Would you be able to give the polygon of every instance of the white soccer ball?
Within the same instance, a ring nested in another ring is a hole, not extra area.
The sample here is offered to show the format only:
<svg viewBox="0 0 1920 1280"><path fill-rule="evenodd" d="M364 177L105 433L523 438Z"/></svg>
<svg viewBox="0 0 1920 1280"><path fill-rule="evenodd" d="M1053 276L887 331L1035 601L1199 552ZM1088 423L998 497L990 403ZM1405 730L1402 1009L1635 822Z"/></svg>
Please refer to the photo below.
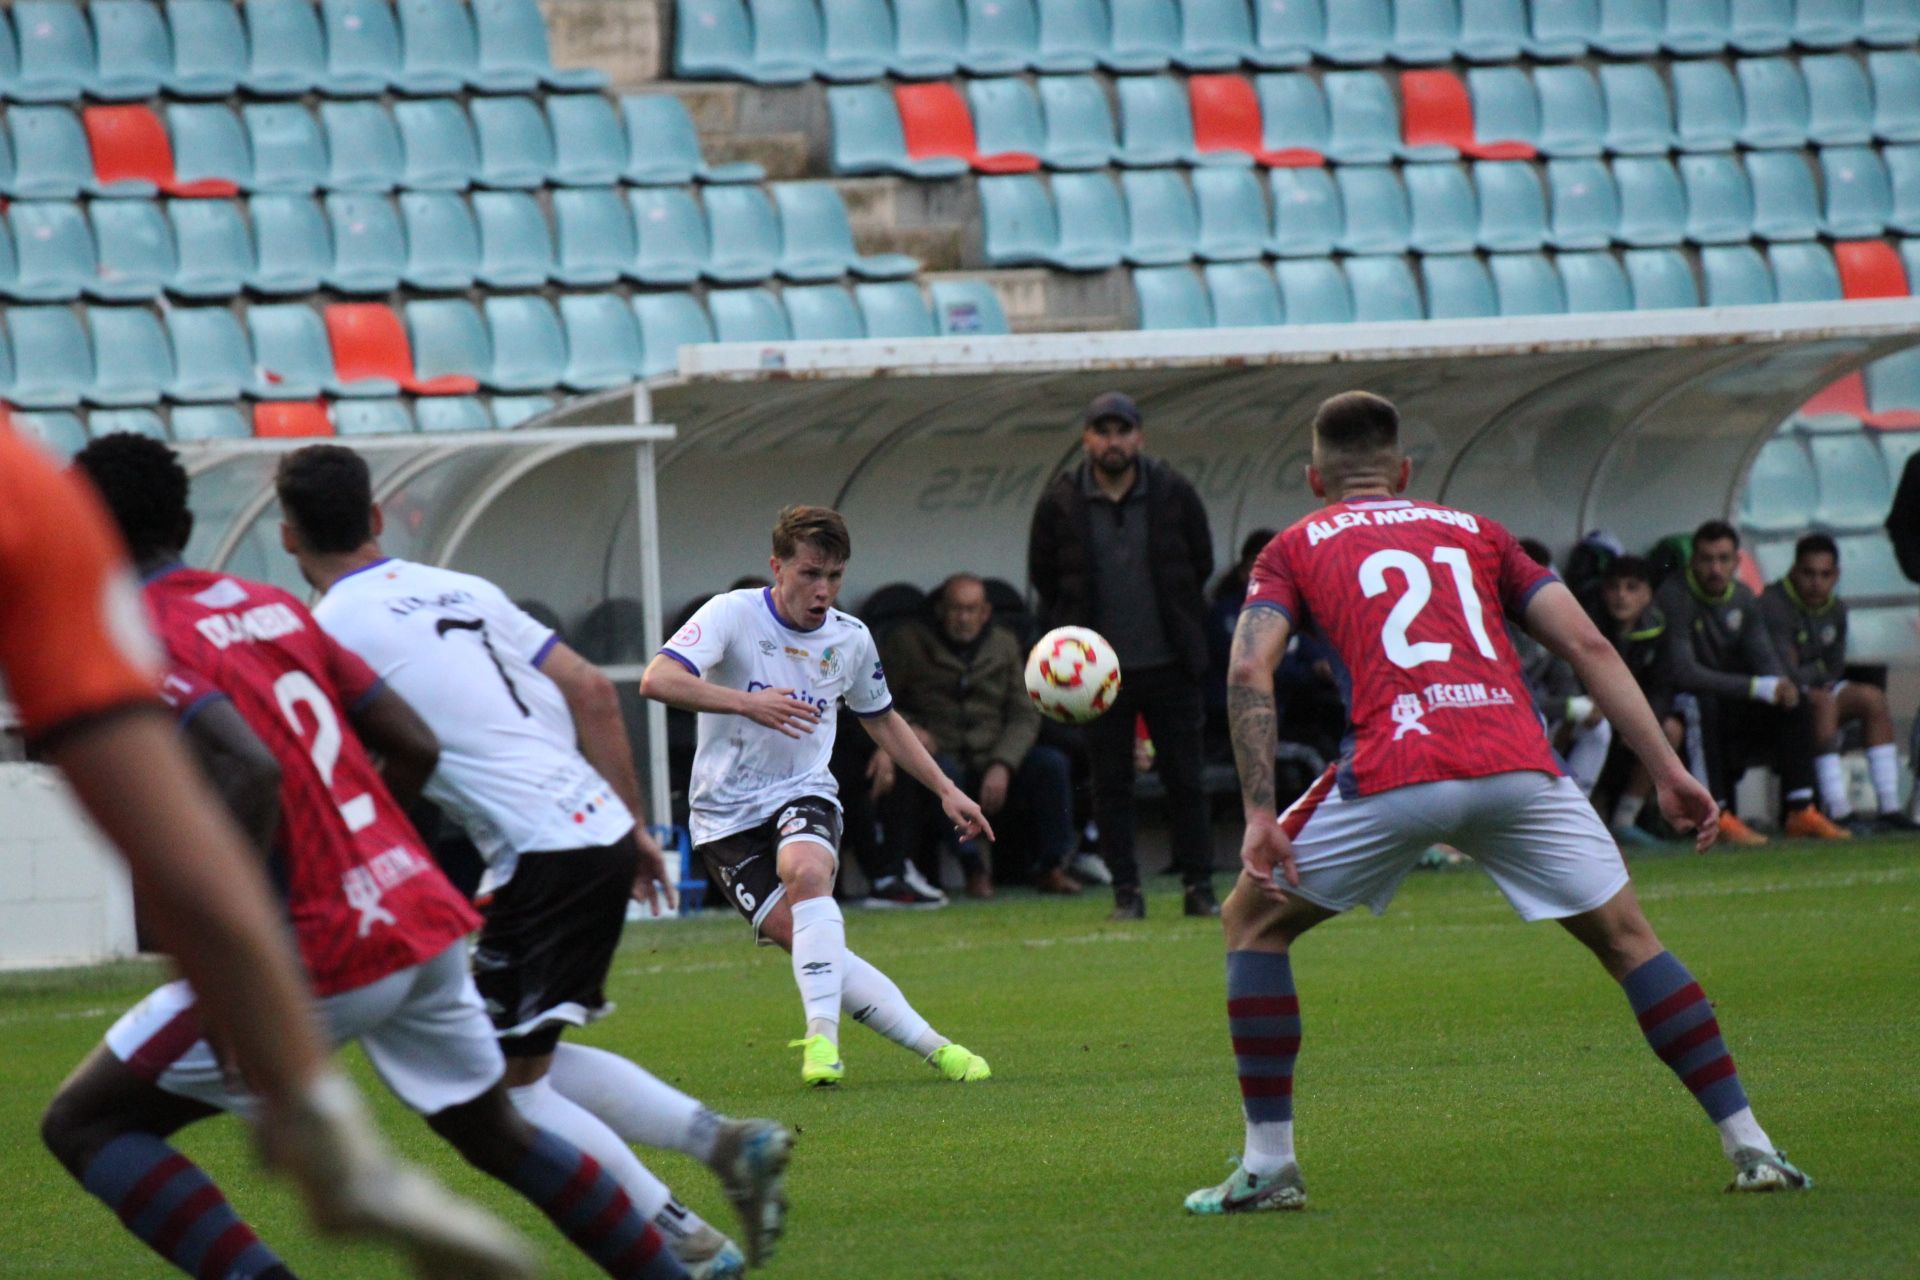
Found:
<svg viewBox="0 0 1920 1280"><path fill-rule="evenodd" d="M1099 634L1087 628L1069 626L1055 629L1042 637L1030 651L1025 670L1025 682L1030 699L1042 714L1060 723L1083 724L1098 718L1111 706L1122 684L1118 659L1110 644Z"/></svg>

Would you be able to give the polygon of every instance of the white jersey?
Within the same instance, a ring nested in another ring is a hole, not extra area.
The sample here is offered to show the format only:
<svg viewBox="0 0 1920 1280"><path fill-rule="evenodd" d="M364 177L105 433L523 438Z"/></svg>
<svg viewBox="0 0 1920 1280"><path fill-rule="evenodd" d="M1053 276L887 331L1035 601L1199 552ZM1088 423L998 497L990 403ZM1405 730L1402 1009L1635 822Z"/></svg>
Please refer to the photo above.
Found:
<svg viewBox="0 0 1920 1280"><path fill-rule="evenodd" d="M695 844L704 844L762 823L781 806L802 795L817 795L839 803L829 763L834 741L836 704L843 700L857 714L872 717L890 710L892 701L871 633L861 621L835 609L812 631L795 628L779 615L770 588L735 590L709 599L660 652L715 684L748 692L771 688L792 688L795 696L816 706L822 718L812 733L792 738L740 715L705 713L698 715L698 743L690 782L690 831Z"/></svg>
<svg viewBox="0 0 1920 1280"><path fill-rule="evenodd" d="M490 866L486 888L505 883L519 854L613 844L634 827L633 816L577 748L573 719L561 691L538 667L559 638L483 578L397 559L385 559L340 578L312 611L326 632L362 657L425 721L440 741L441 756L425 793L464 828Z"/></svg>

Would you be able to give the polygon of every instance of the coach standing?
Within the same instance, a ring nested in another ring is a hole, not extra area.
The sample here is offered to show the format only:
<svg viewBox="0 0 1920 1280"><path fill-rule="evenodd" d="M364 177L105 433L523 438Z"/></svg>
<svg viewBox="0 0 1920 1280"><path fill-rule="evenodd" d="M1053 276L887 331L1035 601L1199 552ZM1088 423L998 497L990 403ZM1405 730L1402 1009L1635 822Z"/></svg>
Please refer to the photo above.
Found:
<svg viewBox="0 0 1920 1280"><path fill-rule="evenodd" d="M1085 460L1056 478L1036 508L1030 535L1029 570L1044 627L1090 626L1111 642L1122 666L1123 686L1113 708L1087 728L1102 853L1114 876L1115 919L1142 919L1146 911L1135 854L1134 723L1142 715L1156 745L1170 812L1173 861L1184 881L1187 915L1219 914L1211 882L1211 831L1202 777L1203 679L1207 661L1205 584L1213 572L1213 550L1207 517L1195 488L1167 464L1143 454L1143 421L1136 403L1122 392L1105 392L1091 402L1081 418Z"/></svg>

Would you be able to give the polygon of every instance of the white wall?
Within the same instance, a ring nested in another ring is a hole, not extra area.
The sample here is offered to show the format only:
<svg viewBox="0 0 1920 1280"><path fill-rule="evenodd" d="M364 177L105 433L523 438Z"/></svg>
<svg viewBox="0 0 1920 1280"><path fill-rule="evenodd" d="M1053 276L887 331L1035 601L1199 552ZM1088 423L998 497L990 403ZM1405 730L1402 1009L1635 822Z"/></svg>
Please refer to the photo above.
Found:
<svg viewBox="0 0 1920 1280"><path fill-rule="evenodd" d="M123 864L79 811L63 781L50 769L36 765L0 763L0 970L90 963L134 954L135 936L130 883Z"/></svg>

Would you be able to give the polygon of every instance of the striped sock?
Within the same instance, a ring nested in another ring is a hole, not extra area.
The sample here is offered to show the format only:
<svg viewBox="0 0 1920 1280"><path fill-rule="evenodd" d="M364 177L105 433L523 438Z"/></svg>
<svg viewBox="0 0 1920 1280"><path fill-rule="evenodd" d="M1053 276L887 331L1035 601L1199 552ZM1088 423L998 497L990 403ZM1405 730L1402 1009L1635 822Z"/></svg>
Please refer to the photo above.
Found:
<svg viewBox="0 0 1920 1280"><path fill-rule="evenodd" d="M1227 954L1228 1017L1246 1125L1245 1167L1255 1175L1267 1176L1294 1162L1292 1093L1294 1066L1300 1045L1301 1025L1289 955L1240 949Z"/></svg>
<svg viewBox="0 0 1920 1280"><path fill-rule="evenodd" d="M82 1185L117 1214L125 1227L183 1273L204 1280L292 1280L292 1273L235 1213L220 1190L200 1168L174 1148L151 1134L131 1133L114 1139L98 1152L82 1174Z"/></svg>
<svg viewBox="0 0 1920 1280"><path fill-rule="evenodd" d="M1747 1098L1709 1002L1689 971L1671 952L1662 951L1620 980L1651 1048L1681 1080L1717 1125L1749 1108Z"/></svg>
<svg viewBox="0 0 1920 1280"><path fill-rule="evenodd" d="M665 1245L660 1231L641 1216L620 1186L594 1159L546 1130L536 1130L533 1142L507 1182L543 1211L572 1243L616 1280L686 1280L686 1271Z"/></svg>

